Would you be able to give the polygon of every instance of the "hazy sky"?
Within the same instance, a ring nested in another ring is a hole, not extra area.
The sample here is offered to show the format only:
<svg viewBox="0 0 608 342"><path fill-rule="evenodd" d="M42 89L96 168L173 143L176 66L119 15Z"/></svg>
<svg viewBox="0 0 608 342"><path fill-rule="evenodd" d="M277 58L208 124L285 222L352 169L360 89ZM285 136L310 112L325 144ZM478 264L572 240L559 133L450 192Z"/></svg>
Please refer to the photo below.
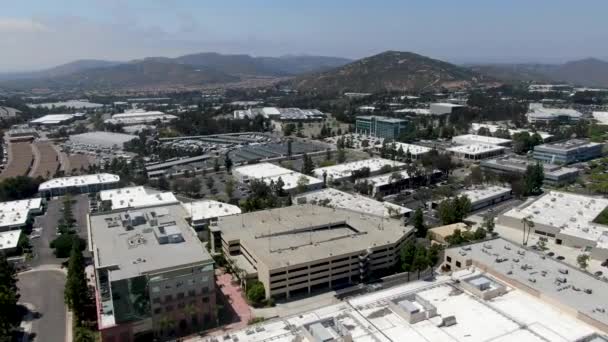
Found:
<svg viewBox="0 0 608 342"><path fill-rule="evenodd" d="M366 0L135 0L0 0L0 71L10 71L39 69L83 58L126 60L148 56L173 56L193 52L243 53L257 55L310 54L358 58L387 50L411 51L455 62L504 61L526 62L530 61L555 62L584 57L608 57L608 0L418 0Z"/></svg>

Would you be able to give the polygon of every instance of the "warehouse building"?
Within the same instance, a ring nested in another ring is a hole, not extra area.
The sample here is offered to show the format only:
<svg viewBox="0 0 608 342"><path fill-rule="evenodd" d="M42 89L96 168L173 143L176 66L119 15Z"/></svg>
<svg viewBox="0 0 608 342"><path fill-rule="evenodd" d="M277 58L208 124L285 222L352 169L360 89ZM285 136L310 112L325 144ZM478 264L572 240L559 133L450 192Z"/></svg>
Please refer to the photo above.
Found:
<svg viewBox="0 0 608 342"><path fill-rule="evenodd" d="M528 159L514 156L505 156L497 158L483 160L479 163L482 170L495 172L500 174L523 175L526 173L528 167L536 165L538 161ZM563 185L575 182L579 174L579 170L575 168L570 168L559 165L547 163L542 163L544 171L544 183L548 185Z"/></svg>
<svg viewBox="0 0 608 342"><path fill-rule="evenodd" d="M472 212L495 205L512 198L512 189L507 187L491 185L493 186L482 186L470 188L459 192L457 196L465 196L471 201L471 207L470 211ZM438 208L441 203L444 199L434 201L430 202L432 208Z"/></svg>
<svg viewBox="0 0 608 342"><path fill-rule="evenodd" d="M313 170L313 174L317 177L322 179L326 175L328 182L335 181L341 181L350 178L353 172L354 171L358 171L364 168L368 168L371 176L377 175L383 172L383 167L388 166L395 169L403 168L407 164L387 159L379 158L372 158L356 161L325 167L317 168Z"/></svg>
<svg viewBox="0 0 608 342"><path fill-rule="evenodd" d="M86 193L97 192L108 189L116 188L120 181L120 177L117 175L106 173L100 173L100 174L55 178L40 184L38 190L42 197L58 196L70 193Z"/></svg>
<svg viewBox="0 0 608 342"><path fill-rule="evenodd" d="M379 196L384 197L389 195L401 193L402 191L413 188L415 182L420 182L424 179L425 183L433 184L440 179L442 175L440 171L435 170L435 171L426 175L422 175L413 178L405 171L398 171L371 177L359 179L355 182L366 182L371 188L370 195L374 197Z"/></svg>
<svg viewBox="0 0 608 342"><path fill-rule="evenodd" d="M401 248L405 242L413 238L413 228L403 226L399 220L386 219L347 210L308 205L298 205L288 207L254 212L220 218L217 227L211 227L212 236L211 241L212 251L221 252L242 271L241 278L256 278L264 285L267 298L283 299L297 297L365 281L375 272L392 267L398 261Z"/></svg>
<svg viewBox="0 0 608 342"><path fill-rule="evenodd" d="M457 104L449 103L433 103L429 105L430 114L433 115L440 116L447 115L456 114L464 108L465 106Z"/></svg>
<svg viewBox="0 0 608 342"><path fill-rule="evenodd" d="M579 121L583 115L578 111L573 109L559 108L545 108L542 103L530 103L528 112L526 115L529 123L547 123L555 121L562 123L569 123Z"/></svg>
<svg viewBox="0 0 608 342"><path fill-rule="evenodd" d="M527 293L527 301L540 301L556 307L562 316L575 318L603 332L608 334L608 306L605 300L599 300L608 290L608 283L587 273L546 256L542 253L527 249L503 239L493 239L493 240L475 243L462 247L449 248L445 250L443 267L455 271L474 267L499 280L516 289ZM530 311L528 319L534 320L543 315L541 311L523 302L520 307ZM606 341L596 335L583 339L566 339L574 341ZM545 339L553 341L563 339L563 337L553 336L553 332L546 332ZM552 327L557 326L551 322Z"/></svg>
<svg viewBox="0 0 608 342"><path fill-rule="evenodd" d="M179 203L179 202L172 192L162 192L154 191L143 186L136 186L130 187L100 191L99 196L103 206L107 207L111 210L115 210L129 208L139 208L157 206L161 206Z"/></svg>
<svg viewBox="0 0 608 342"><path fill-rule="evenodd" d="M159 111L147 111L139 109L129 110L122 113L113 115L111 119L105 120L105 123L120 125L129 125L152 124L156 122L166 123L178 119L178 117L174 115L169 114Z"/></svg>
<svg viewBox="0 0 608 342"><path fill-rule="evenodd" d="M19 228L18 230L0 231L0 254L11 255L15 253L18 249L19 242L22 232Z"/></svg>
<svg viewBox="0 0 608 342"><path fill-rule="evenodd" d="M402 149L407 157L408 155L413 160L418 160L429 153L432 149L428 147L417 145L398 142L394 142L395 147L397 150Z"/></svg>
<svg viewBox="0 0 608 342"><path fill-rule="evenodd" d="M396 140L400 136L401 132L407 128L408 121L403 119L393 118L381 116L357 116L356 120L355 131L356 133L376 137L392 140Z"/></svg>
<svg viewBox="0 0 608 342"><path fill-rule="evenodd" d="M589 160L601 157L602 156L603 144L591 142L583 139L572 139L570 140L534 146L533 158L546 163L557 164L570 164Z"/></svg>
<svg viewBox="0 0 608 342"><path fill-rule="evenodd" d="M26 226L33 221L33 216L42 214L44 211L44 205L41 198L31 198L33 199L28 199L4 202L0 202L0 232L5 231L20 229Z"/></svg>
<svg viewBox="0 0 608 342"><path fill-rule="evenodd" d="M349 210L379 217L390 218L401 218L410 216L412 210L386 201L382 202L373 199L362 195L349 193L331 188L327 188L293 196L293 202L297 204L307 204L318 205L331 208L335 208Z"/></svg>
<svg viewBox="0 0 608 342"><path fill-rule="evenodd" d="M450 152L460 159L465 159L475 161L493 157L504 154L505 147L501 146L486 144L471 144L469 145L464 145L447 148L446 151Z"/></svg>
<svg viewBox="0 0 608 342"><path fill-rule="evenodd" d="M137 138L137 136L128 134L100 131L93 132L89 132L80 134L72 135L69 138L68 144L72 149L81 150L93 150L97 149L106 150L122 150L125 143L129 142Z"/></svg>
<svg viewBox="0 0 608 342"><path fill-rule="evenodd" d="M285 108L267 107L260 107L256 108L253 108L241 110L234 110L234 118L237 119L249 118L251 119L259 115L274 121L318 121L323 120L327 117L324 113L316 109Z"/></svg>
<svg viewBox="0 0 608 342"><path fill-rule="evenodd" d="M282 167L271 163L259 163L238 167L233 169L232 172L233 177L240 183L247 183L253 179L263 181L267 184L276 183L280 180L284 183L283 190L289 193L295 193L298 189L299 185L304 187L304 190L312 190L321 189L323 186L323 181L319 179L288 169Z"/></svg>
<svg viewBox="0 0 608 342"><path fill-rule="evenodd" d="M592 258L599 260L608 260L608 226L594 222L600 213L608 207L608 199L563 192L551 191L532 202L528 202L505 213L498 217L497 224L516 229L523 230L522 219L526 218L534 223L533 233L546 238L558 245L563 245L583 250L589 251Z"/></svg>
<svg viewBox="0 0 608 342"><path fill-rule="evenodd" d="M76 120L76 116L72 114L48 114L50 115L45 115L39 118L29 121L30 126L57 126L70 124Z"/></svg>
<svg viewBox="0 0 608 342"><path fill-rule="evenodd" d="M39 136L37 130L26 125L13 125L7 133L8 140L12 142L25 141L29 141L33 140Z"/></svg>
<svg viewBox="0 0 608 342"><path fill-rule="evenodd" d="M459 145L485 144L489 145L502 146L508 146L512 143L510 139L506 139L493 137L474 134L464 134L466 135L455 136L452 138L452 142Z"/></svg>
<svg viewBox="0 0 608 342"><path fill-rule="evenodd" d="M524 133L525 132L531 135L537 134L541 137L543 141L547 141L554 136L546 132L537 131L533 131L526 129L516 129L499 126L500 125L491 124L471 123L471 133L477 134L481 128L486 128L492 134L496 133L497 131L502 129L507 131L510 136L520 133Z"/></svg>
<svg viewBox="0 0 608 342"><path fill-rule="evenodd" d="M98 325L102 341L150 341L156 338L164 340L216 325L215 285L213 260L200 241L196 233L185 220L186 212L179 203L160 207L141 208L136 211L125 209L106 213L90 215L88 224L89 248L93 255L95 274L95 292L98 315ZM162 322L169 320L176 323L169 326Z"/></svg>

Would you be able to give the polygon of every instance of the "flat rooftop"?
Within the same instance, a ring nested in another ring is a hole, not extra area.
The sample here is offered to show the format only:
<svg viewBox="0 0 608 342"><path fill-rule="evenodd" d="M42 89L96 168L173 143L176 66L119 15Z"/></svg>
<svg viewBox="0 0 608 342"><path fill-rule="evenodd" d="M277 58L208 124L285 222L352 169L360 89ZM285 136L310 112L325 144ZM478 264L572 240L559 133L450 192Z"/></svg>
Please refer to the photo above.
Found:
<svg viewBox="0 0 608 342"><path fill-rule="evenodd" d="M407 120L403 119L389 117L383 116L375 116L371 115L373 116L357 116L356 119L369 120L374 120L383 122L394 123L400 123L407 122Z"/></svg>
<svg viewBox="0 0 608 342"><path fill-rule="evenodd" d="M0 232L0 250L16 248L17 246L22 232L20 228L16 230L11 230L3 232Z"/></svg>
<svg viewBox="0 0 608 342"><path fill-rule="evenodd" d="M402 148L405 153L407 154L408 150L411 155L419 155L427 153L431 151L432 149L428 147L417 145L398 142L394 142L397 149Z"/></svg>
<svg viewBox="0 0 608 342"><path fill-rule="evenodd" d="M76 187L99 184L116 183L120 181L120 177L117 175L106 173L88 175L67 177L55 178L45 182L41 183L39 187L39 191L52 189L59 188L72 187Z"/></svg>
<svg viewBox="0 0 608 342"><path fill-rule="evenodd" d="M111 132L99 131L94 132L89 132L70 136L69 141L74 144L85 144L106 147L118 146L118 147L122 148L124 143L128 142L138 137L137 136L128 134Z"/></svg>
<svg viewBox="0 0 608 342"><path fill-rule="evenodd" d="M502 215L520 220L525 217L536 223L557 228L564 234L575 236L593 241L599 239L604 232L608 231L608 227L591 222L608 206L608 199L600 197L595 197L563 192L551 191L534 201L525 203L522 206L514 208Z"/></svg>
<svg viewBox="0 0 608 342"><path fill-rule="evenodd" d="M237 240L261 262L273 269L304 263L336 255L341 255L365 250L370 247L395 243L414 228L403 226L400 220L392 219L384 219L347 210L311 205L296 205L288 207L266 210L224 217L218 220L217 229L222 231L222 239L227 242Z"/></svg>
<svg viewBox="0 0 608 342"><path fill-rule="evenodd" d="M461 135L453 137L452 140L455 143L460 144L464 142L467 142L462 144L471 144L476 143L480 144L499 145L508 144L512 141L510 139L506 139L494 137L480 135L474 134L464 134L466 135Z"/></svg>
<svg viewBox="0 0 608 342"><path fill-rule="evenodd" d="M532 135L536 133L544 140L554 136L546 132L536 131L531 131L527 129L515 129L509 128L494 124L473 123L471 124L473 132L477 132L481 128L487 128L490 133L494 133L500 129L506 129L510 135L514 135L514 134L526 132Z"/></svg>
<svg viewBox="0 0 608 342"><path fill-rule="evenodd" d="M188 265L195 265L201 263L211 263L212 259L198 238L195 232L184 219L187 215L180 203L162 207L146 208L141 208L136 211L126 210L104 214L94 214L90 216L90 238L95 255L95 268L108 268L110 281L114 281ZM169 240L164 243L163 239Z"/></svg>
<svg viewBox="0 0 608 342"><path fill-rule="evenodd" d="M405 215L413 210L387 202L380 202L368 197L357 194L353 194L331 188L326 188L320 190L309 192L294 196L294 202L298 204L304 204L304 203L329 207L349 210L379 217L393 217L397 215Z"/></svg>
<svg viewBox="0 0 608 342"><path fill-rule="evenodd" d="M544 296L561 304L571 308L604 324L608 324L608 302L602 299L608 291L608 283L593 277L575 268L530 250L524 250L517 245L502 239L496 239L469 245L465 248L457 247L462 255L487 266L491 269L490 273L495 272L501 276L518 282L534 290L538 291ZM562 283L556 281L557 278L565 278L566 282ZM504 260L497 263L497 259ZM584 292L591 289L591 293ZM607 310L602 313L600 309Z"/></svg>
<svg viewBox="0 0 608 342"><path fill-rule="evenodd" d="M464 145L447 148L446 150L451 152L465 154L475 155L493 152L496 152L505 150L505 147L501 146L486 144L471 144L469 145Z"/></svg>
<svg viewBox="0 0 608 342"><path fill-rule="evenodd" d="M153 191L142 186L136 186L117 189L104 190L99 192L100 199L103 201L111 201L111 209L114 210L126 208L137 208L173 204L178 203L179 202L172 192L161 192Z"/></svg>
<svg viewBox="0 0 608 342"><path fill-rule="evenodd" d="M401 168L406 165L403 163L381 158L372 158L363 160L350 162L326 167L317 168L313 170L313 174L317 177L322 178L324 173L326 171L328 179L342 179L351 176L353 170L354 171L359 170L365 167L369 168L371 173L377 173L383 166L388 165L388 166Z"/></svg>
<svg viewBox="0 0 608 342"><path fill-rule="evenodd" d="M538 149L544 149L564 151L572 151L581 148L585 148L594 147L603 144L599 143L595 143L584 139L570 139L572 140L560 141L562 142L549 143L535 146L535 150Z"/></svg>
<svg viewBox="0 0 608 342"><path fill-rule="evenodd" d="M31 123L46 124L55 124L71 120L74 118L74 114L48 114L50 115L45 115L41 117L30 121Z"/></svg>
<svg viewBox="0 0 608 342"><path fill-rule="evenodd" d="M505 294L488 301L482 301L467 292L460 290L452 279L462 280L477 274L469 271L455 272L452 278L445 276L438 276L432 281L416 281L391 288L350 298L346 301L290 316L270 320L228 333L219 331L216 336L203 337L202 342L223 341L223 335L230 335L230 341L251 342L292 342L303 336L301 332L305 326L319 322L334 322L323 325L328 329L338 324L345 328L355 342L457 342L486 341L507 342L578 341L592 336L596 333L592 327L553 306L516 289L511 289ZM417 323L411 324L390 309L389 302L415 294L436 307L438 316ZM442 319L453 315L456 324L448 326L441 326ZM302 341L312 342L306 339Z"/></svg>
<svg viewBox="0 0 608 342"><path fill-rule="evenodd" d="M519 157L509 156L500 157L492 159L488 159L481 161L481 165L492 166L500 168L505 168L522 173L526 171L528 166L535 165L539 162L538 161ZM540 163L544 170L545 176L554 176L556 177L569 174L577 174L579 171L575 168L564 167L560 165L547 163Z"/></svg>
<svg viewBox="0 0 608 342"><path fill-rule="evenodd" d="M0 202L0 227L20 226L26 223L31 211L38 211L42 209L42 198L34 198L30 199L5 202Z"/></svg>
<svg viewBox="0 0 608 342"><path fill-rule="evenodd" d="M283 189L288 191L296 188L301 177L307 178L308 185L320 185L323 181L319 179L270 163L259 163L238 167L233 169L234 172L247 176L248 179L256 179L261 180L268 184L272 182L276 183L280 177L284 184Z"/></svg>
<svg viewBox="0 0 608 342"><path fill-rule="evenodd" d="M183 203L182 204L188 216L194 221L204 220L226 216L240 214L242 210L237 206L212 200L202 200L193 202Z"/></svg>
<svg viewBox="0 0 608 342"><path fill-rule="evenodd" d="M492 186L482 186L475 188L465 190L460 192L459 195L461 196L463 195L468 197L472 204L482 202L511 192L511 189L507 187L491 185Z"/></svg>

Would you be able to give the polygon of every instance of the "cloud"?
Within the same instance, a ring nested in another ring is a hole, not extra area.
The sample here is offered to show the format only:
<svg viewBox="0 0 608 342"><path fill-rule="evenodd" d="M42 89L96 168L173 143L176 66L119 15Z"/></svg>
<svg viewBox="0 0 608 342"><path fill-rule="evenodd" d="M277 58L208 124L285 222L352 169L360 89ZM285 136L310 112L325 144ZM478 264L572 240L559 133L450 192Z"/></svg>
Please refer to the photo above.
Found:
<svg viewBox="0 0 608 342"><path fill-rule="evenodd" d="M0 18L0 33L31 33L48 31L48 27L41 23L30 19L8 18Z"/></svg>

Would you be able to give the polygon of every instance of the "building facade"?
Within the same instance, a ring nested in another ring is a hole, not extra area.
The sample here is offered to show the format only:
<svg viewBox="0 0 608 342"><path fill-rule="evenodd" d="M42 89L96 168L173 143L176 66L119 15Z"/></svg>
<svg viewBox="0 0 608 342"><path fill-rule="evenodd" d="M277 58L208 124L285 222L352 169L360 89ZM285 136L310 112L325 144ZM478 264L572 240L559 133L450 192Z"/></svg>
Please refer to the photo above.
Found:
<svg viewBox="0 0 608 342"><path fill-rule="evenodd" d="M589 160L601 157L602 155L603 144L590 142L582 139L574 139L565 141L547 144L538 145L534 147L533 158L545 163L558 164L565 165Z"/></svg>
<svg viewBox="0 0 608 342"><path fill-rule="evenodd" d="M406 129L407 125L407 120L380 116L358 116L356 119L356 125L355 129L356 133L393 140L397 139L400 135L402 131Z"/></svg>
<svg viewBox="0 0 608 342"><path fill-rule="evenodd" d="M508 156L484 160L479 163L482 170L489 171L501 174L520 175L524 175L528 167L535 165L538 161ZM578 169L565 167L558 165L547 163L542 164L544 171L544 183L548 185L561 185L574 182L577 178L579 173Z"/></svg>

